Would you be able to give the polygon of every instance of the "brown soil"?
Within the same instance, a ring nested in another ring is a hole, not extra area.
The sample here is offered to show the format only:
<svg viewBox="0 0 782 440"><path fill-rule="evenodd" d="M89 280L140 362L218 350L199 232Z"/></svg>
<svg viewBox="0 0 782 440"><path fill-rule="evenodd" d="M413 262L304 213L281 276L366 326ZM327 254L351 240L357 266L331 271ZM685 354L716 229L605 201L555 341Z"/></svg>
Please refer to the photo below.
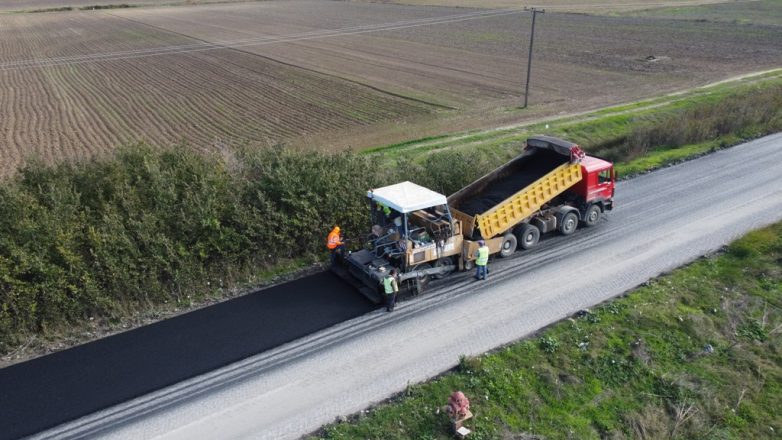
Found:
<svg viewBox="0 0 782 440"><path fill-rule="evenodd" d="M285 142L294 146L326 148L364 147L407 140L448 130L508 124L546 115L576 112L695 86L737 74L777 67L782 55L782 27L624 17L605 17L547 12L538 19L530 99L531 109L519 111L526 67L529 15L517 12L464 20L465 15L487 11L473 9L298 0L192 6L124 9L100 12L0 15L0 115L0 151L1 175L9 175L34 156L52 164L66 158L88 158L112 151L119 144L144 140L160 146L184 141L200 149ZM421 20L454 16L439 24L422 25Z"/></svg>

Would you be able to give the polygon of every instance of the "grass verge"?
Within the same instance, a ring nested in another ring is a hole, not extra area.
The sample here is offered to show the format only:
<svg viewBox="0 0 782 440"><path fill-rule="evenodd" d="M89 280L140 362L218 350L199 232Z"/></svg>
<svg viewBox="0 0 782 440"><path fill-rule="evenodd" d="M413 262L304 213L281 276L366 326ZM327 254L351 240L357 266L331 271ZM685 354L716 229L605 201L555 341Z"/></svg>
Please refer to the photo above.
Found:
<svg viewBox="0 0 782 440"><path fill-rule="evenodd" d="M462 390L471 400L471 408L476 417L468 424L476 439L639 438L723 439L744 438L776 438L782 427L782 303L782 222L773 226L750 233L721 252L663 276L624 296L554 325L535 336L480 357L462 358L456 370L425 384L411 386L403 394L344 423L329 425L317 437L327 439L453 439L443 407L451 391Z"/></svg>
<svg viewBox="0 0 782 440"><path fill-rule="evenodd" d="M498 164L518 154L528 136L536 134L552 135L575 141L591 153L614 161L620 174L624 175L646 171L702 154L710 150L727 147L743 140L782 130L782 70L776 70L734 81L608 108L571 117L549 119L535 123L488 130L482 130L424 139L366 150L367 153L389 163L401 161L422 162L431 155L446 151L460 151L478 154L492 164Z"/></svg>

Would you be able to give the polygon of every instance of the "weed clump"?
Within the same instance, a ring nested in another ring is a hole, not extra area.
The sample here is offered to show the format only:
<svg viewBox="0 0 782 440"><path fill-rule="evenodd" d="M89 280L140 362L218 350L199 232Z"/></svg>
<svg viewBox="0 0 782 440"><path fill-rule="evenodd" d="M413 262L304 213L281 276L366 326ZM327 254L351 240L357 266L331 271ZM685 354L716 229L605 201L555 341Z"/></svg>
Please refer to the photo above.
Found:
<svg viewBox="0 0 782 440"><path fill-rule="evenodd" d="M461 355L459 359L459 363L457 367L458 371L465 374L475 374L481 371L482 367L482 361L480 357Z"/></svg>
<svg viewBox="0 0 782 440"><path fill-rule="evenodd" d="M741 324L738 328L737 335L750 340L760 342L765 342L768 338L768 333L761 321L754 319Z"/></svg>
<svg viewBox="0 0 782 440"><path fill-rule="evenodd" d="M539 339L539 345L542 350L547 353L555 353L560 345L559 341L552 337L548 336L544 336Z"/></svg>

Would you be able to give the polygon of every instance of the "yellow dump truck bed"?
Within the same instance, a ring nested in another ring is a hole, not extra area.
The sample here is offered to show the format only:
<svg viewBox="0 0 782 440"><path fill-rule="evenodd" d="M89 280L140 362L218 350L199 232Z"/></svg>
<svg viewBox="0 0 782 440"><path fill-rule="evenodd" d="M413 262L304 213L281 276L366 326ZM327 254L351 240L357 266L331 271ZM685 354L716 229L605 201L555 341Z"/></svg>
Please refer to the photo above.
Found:
<svg viewBox="0 0 782 440"><path fill-rule="evenodd" d="M561 165L523 189L519 191L484 213L475 215L475 224L479 229L481 237L489 239L510 229L539 210L542 206L580 181L582 177L581 165L566 163Z"/></svg>
<svg viewBox="0 0 782 440"><path fill-rule="evenodd" d="M523 153L448 197L448 204L454 217L460 220L465 237L469 239L481 238L488 240L504 233L532 216L555 198L582 180L582 169L580 162L585 156L578 146L570 142L543 136L528 138L526 147Z"/></svg>

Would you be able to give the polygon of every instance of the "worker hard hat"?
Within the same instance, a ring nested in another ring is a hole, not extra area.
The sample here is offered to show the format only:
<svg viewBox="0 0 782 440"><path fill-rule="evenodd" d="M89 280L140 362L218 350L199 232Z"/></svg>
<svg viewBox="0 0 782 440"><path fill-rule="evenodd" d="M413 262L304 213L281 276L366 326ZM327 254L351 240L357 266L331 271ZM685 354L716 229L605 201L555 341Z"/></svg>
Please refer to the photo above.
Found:
<svg viewBox="0 0 782 440"><path fill-rule="evenodd" d="M485 241L483 240L479 240L478 243L480 246L484 246L485 245Z"/></svg>
<svg viewBox="0 0 782 440"><path fill-rule="evenodd" d="M340 231L340 227L336 225L334 227L334 231L337 232L339 232Z"/></svg>

